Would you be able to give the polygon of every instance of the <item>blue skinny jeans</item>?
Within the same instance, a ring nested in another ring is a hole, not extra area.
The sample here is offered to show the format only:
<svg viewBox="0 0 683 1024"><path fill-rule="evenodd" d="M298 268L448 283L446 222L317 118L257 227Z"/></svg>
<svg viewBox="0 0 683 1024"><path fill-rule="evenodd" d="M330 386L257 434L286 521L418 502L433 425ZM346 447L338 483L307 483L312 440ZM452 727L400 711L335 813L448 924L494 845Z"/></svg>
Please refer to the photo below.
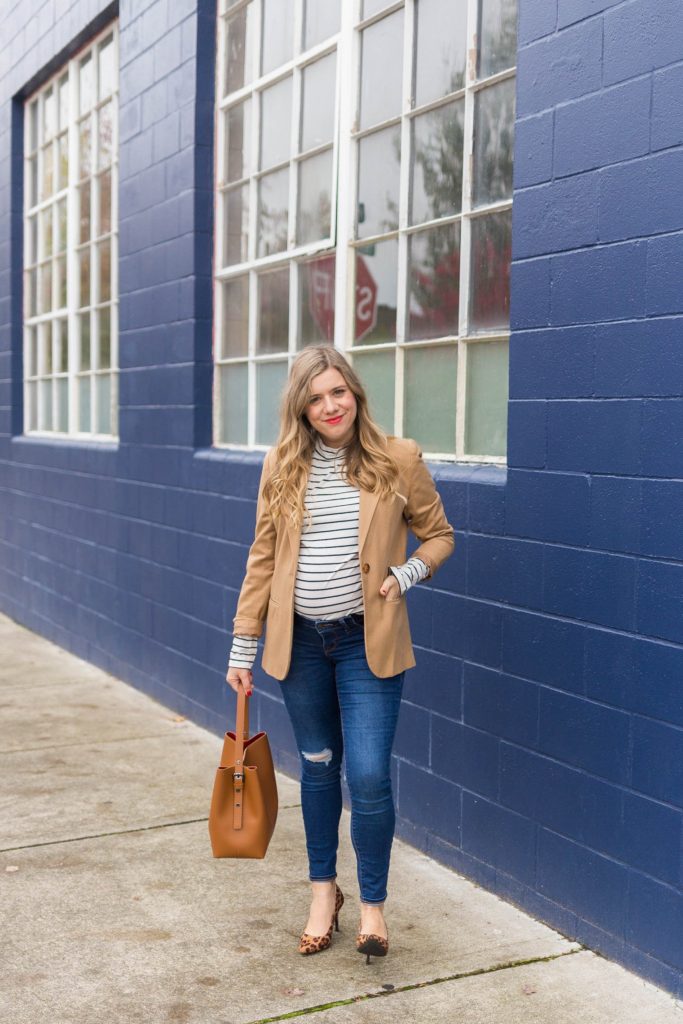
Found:
<svg viewBox="0 0 683 1024"><path fill-rule="evenodd" d="M295 615L291 664L288 675L281 684L284 701L294 732L301 762L301 799L311 882L335 879L339 824L342 807L341 768L343 755L351 801L351 837L356 856L361 901L378 904L387 898L387 882L395 822L395 814L390 773L390 761L403 687L404 672L383 680L372 673L366 659L362 616L352 615L335 621L311 620Z"/></svg>

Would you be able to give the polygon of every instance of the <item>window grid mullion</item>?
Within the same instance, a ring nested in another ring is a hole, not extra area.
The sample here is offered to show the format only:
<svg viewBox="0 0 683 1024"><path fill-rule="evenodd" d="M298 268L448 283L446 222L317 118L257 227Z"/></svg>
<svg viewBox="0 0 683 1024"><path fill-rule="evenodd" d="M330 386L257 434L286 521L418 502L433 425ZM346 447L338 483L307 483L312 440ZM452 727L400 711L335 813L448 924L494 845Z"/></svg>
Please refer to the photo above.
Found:
<svg viewBox="0 0 683 1024"><path fill-rule="evenodd" d="M342 7L337 56L338 119L337 124L338 164L336 199L336 234L333 241L336 253L335 270L335 321L334 346L344 353L353 343L355 332L355 250L352 245L357 175L357 145L352 138L359 83L355 70L358 66L359 42L354 27L354 5L348 3ZM342 173L342 168L347 168L349 173Z"/></svg>

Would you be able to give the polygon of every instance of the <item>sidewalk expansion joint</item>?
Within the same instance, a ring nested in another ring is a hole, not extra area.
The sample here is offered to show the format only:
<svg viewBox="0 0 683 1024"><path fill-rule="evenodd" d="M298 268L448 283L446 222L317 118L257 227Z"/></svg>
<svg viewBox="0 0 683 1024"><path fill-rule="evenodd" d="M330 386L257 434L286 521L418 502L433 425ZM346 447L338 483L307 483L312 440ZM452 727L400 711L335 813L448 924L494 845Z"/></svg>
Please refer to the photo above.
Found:
<svg viewBox="0 0 683 1024"><path fill-rule="evenodd" d="M387 991L378 991L303 1008L274 1016L248 1022L248 1024L271 1024L343 1006L355 1005L379 997L389 997L397 994L424 988L434 985L497 972L538 963L549 962L584 951L588 948L580 944L577 948L549 956L515 960L462 972L447 976L393 988Z"/></svg>
<svg viewBox="0 0 683 1024"><path fill-rule="evenodd" d="M203 822L208 822L208 816L178 821L163 822L158 824L133 828L57 839L40 842L0 848L0 853L5 853L90 840L95 839L131 834ZM299 803L290 805L282 805L279 810L283 811L301 806Z"/></svg>

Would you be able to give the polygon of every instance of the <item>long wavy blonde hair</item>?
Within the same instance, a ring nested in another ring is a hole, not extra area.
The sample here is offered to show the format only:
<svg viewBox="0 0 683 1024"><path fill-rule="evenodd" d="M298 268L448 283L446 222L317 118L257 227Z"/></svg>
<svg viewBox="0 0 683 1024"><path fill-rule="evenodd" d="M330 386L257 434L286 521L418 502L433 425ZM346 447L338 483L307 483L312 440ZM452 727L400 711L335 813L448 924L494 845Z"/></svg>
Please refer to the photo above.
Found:
<svg viewBox="0 0 683 1024"><path fill-rule="evenodd" d="M395 492L399 467L388 451L386 434L374 421L370 414L365 389L353 368L339 351L328 345L306 347L294 360L281 401L279 434L275 447L274 468L264 486L264 495L274 516L287 516L295 527L302 524L308 515L305 505L305 495L313 451L319 434L310 424L306 414L313 378L331 368L337 369L354 395L357 405L354 435L347 448L344 468L347 481L353 486L385 496Z"/></svg>

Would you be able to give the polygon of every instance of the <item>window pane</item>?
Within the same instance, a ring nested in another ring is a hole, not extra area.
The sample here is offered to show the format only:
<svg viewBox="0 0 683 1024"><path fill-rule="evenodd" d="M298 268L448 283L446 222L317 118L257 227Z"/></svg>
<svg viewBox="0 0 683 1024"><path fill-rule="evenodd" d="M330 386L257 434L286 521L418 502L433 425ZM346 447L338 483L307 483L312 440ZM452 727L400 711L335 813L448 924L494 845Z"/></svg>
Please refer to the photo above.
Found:
<svg viewBox="0 0 683 1024"><path fill-rule="evenodd" d="M68 432L68 380L65 378L60 378L56 380L57 410L57 420L56 429L64 433Z"/></svg>
<svg viewBox="0 0 683 1024"><path fill-rule="evenodd" d="M91 121L89 117L81 122L79 130L79 178L82 178L90 174L92 170L91 149Z"/></svg>
<svg viewBox="0 0 683 1024"><path fill-rule="evenodd" d="M66 132L58 139L58 189L66 188L68 182L68 142Z"/></svg>
<svg viewBox="0 0 683 1024"><path fill-rule="evenodd" d="M416 340L458 333L460 251L460 225L456 223L414 234L409 238L409 338Z"/></svg>
<svg viewBox="0 0 683 1024"><path fill-rule="evenodd" d="M90 249L87 247L79 253L79 265L80 271L79 275L80 283L80 306L90 305Z"/></svg>
<svg viewBox="0 0 683 1024"><path fill-rule="evenodd" d="M104 307L98 311L99 341L99 367L103 369L111 367L111 311L110 307Z"/></svg>
<svg viewBox="0 0 683 1024"><path fill-rule="evenodd" d="M52 137L57 131L57 110L53 88L49 88L44 94L43 111L43 140L46 141Z"/></svg>
<svg viewBox="0 0 683 1024"><path fill-rule="evenodd" d="M367 392L371 415L387 433L394 433L394 390L395 368L395 350L391 350L365 353L356 353L353 358L353 364Z"/></svg>
<svg viewBox="0 0 683 1024"><path fill-rule="evenodd" d="M99 245L98 250L99 273L98 282L98 291L97 302L103 302L111 299L111 245L109 239Z"/></svg>
<svg viewBox="0 0 683 1024"><path fill-rule="evenodd" d="M97 422L95 429L97 433L108 434L111 432L111 379L109 374L98 374L95 378L95 385L97 393Z"/></svg>
<svg viewBox="0 0 683 1024"><path fill-rule="evenodd" d="M506 327L509 323L509 285L511 250L511 211L474 218L472 222L472 253L470 319L472 330L484 330L499 327Z"/></svg>
<svg viewBox="0 0 683 1024"><path fill-rule="evenodd" d="M249 284L247 275L226 281L223 285L222 337L221 357L226 358L248 354L248 302Z"/></svg>
<svg viewBox="0 0 683 1024"><path fill-rule="evenodd" d="M37 157L32 157L29 161L28 182L28 200L29 206L34 206L38 200L38 162Z"/></svg>
<svg viewBox="0 0 683 1024"><path fill-rule="evenodd" d="M340 30L340 11L341 5L339 0L305 0L304 27L304 50L328 38Z"/></svg>
<svg viewBox="0 0 683 1024"><path fill-rule="evenodd" d="M488 76L515 65L517 42L517 0L480 0L480 26L479 35L480 45L478 74L480 78Z"/></svg>
<svg viewBox="0 0 683 1024"><path fill-rule="evenodd" d="M61 252L65 251L67 242L67 208L66 199L61 199L57 205L57 251Z"/></svg>
<svg viewBox="0 0 683 1024"><path fill-rule="evenodd" d="M48 198L52 194L54 181L53 168L53 145L49 145L42 150L43 177L42 180L42 199Z"/></svg>
<svg viewBox="0 0 683 1024"><path fill-rule="evenodd" d="M220 428L219 441L224 443L247 444L248 371L247 363L233 364L220 367Z"/></svg>
<svg viewBox="0 0 683 1024"><path fill-rule="evenodd" d="M68 368L68 327L66 318L54 321L55 362L54 366L55 372L60 373L66 372Z"/></svg>
<svg viewBox="0 0 683 1024"><path fill-rule="evenodd" d="M110 36L100 44L99 51L99 98L102 99L114 92L116 72L115 66L113 37Z"/></svg>
<svg viewBox="0 0 683 1024"><path fill-rule="evenodd" d="M427 348L409 348L405 350L404 383L404 436L414 438L425 450L444 454L455 452L457 356L457 347L453 345Z"/></svg>
<svg viewBox="0 0 683 1024"><path fill-rule="evenodd" d="M415 102L418 106L464 87L467 44L467 5L449 0L419 0L417 7L417 26L415 82Z"/></svg>
<svg viewBox="0 0 683 1024"><path fill-rule="evenodd" d="M113 131L113 102L108 102L100 108L98 121L99 127L99 151L98 168L100 169L109 165L112 161Z"/></svg>
<svg viewBox="0 0 683 1024"><path fill-rule="evenodd" d="M512 197L513 137L515 109L515 80L511 79L479 91L475 98L473 199L476 206Z"/></svg>
<svg viewBox="0 0 683 1024"><path fill-rule="evenodd" d="M37 330L34 326L27 329L26 340L26 356L25 375L31 377L36 375L37 371Z"/></svg>
<svg viewBox="0 0 683 1024"><path fill-rule="evenodd" d="M52 255L53 249L52 214L53 207L50 206L41 213L42 240L43 245L42 252L42 257L48 257Z"/></svg>
<svg viewBox="0 0 683 1024"><path fill-rule="evenodd" d="M299 287L300 333L299 348L312 344L333 342L335 319L335 278L336 258L334 252L302 263L299 269Z"/></svg>
<svg viewBox="0 0 683 1024"><path fill-rule="evenodd" d="M415 118L413 122L413 131L411 224L417 223L450 215L459 212L461 207L464 129L464 101L457 101Z"/></svg>
<svg viewBox="0 0 683 1024"><path fill-rule="evenodd" d="M297 243L302 244L329 237L331 230L332 149L302 161L299 165L299 187L297 229Z"/></svg>
<svg viewBox="0 0 683 1024"><path fill-rule="evenodd" d="M282 390L287 378L287 362L282 362L256 365L256 385L257 389L256 406L256 444L273 444L277 437L279 421L279 410Z"/></svg>
<svg viewBox="0 0 683 1024"><path fill-rule="evenodd" d="M39 350L38 371L40 375L48 375L52 373L52 345L50 325L47 323L42 323L39 328Z"/></svg>
<svg viewBox="0 0 683 1024"><path fill-rule="evenodd" d="M42 265L40 269L40 312L49 312L52 308L52 266L49 262Z"/></svg>
<svg viewBox="0 0 683 1024"><path fill-rule="evenodd" d="M223 257L223 266L229 266L243 262L247 259L248 247L248 205L249 189L247 185L234 188L224 194L224 232L225 230Z"/></svg>
<svg viewBox="0 0 683 1024"><path fill-rule="evenodd" d="M226 49L224 63L225 70L224 95L243 87L252 81L254 77L256 50L255 25L255 4L251 3L226 20Z"/></svg>
<svg viewBox="0 0 683 1024"><path fill-rule="evenodd" d="M387 7L393 0L363 0L362 7L362 17L367 18Z"/></svg>
<svg viewBox="0 0 683 1024"><path fill-rule="evenodd" d="M288 347L289 315L289 266L278 270L260 274L258 280L258 310L257 353L264 354L286 352Z"/></svg>
<svg viewBox="0 0 683 1024"><path fill-rule="evenodd" d="M90 329L90 314L86 313L79 316L80 334L80 364L79 368L82 370L89 370L91 366Z"/></svg>
<svg viewBox="0 0 683 1024"><path fill-rule="evenodd" d="M90 388L90 376L86 375L78 378L78 393L79 405L78 430L84 432L91 432L91 411Z"/></svg>
<svg viewBox="0 0 683 1024"><path fill-rule="evenodd" d="M259 257L282 251L287 249L289 197L289 170L285 168L260 179L259 186L259 203L257 237L257 252Z"/></svg>
<svg viewBox="0 0 683 1024"><path fill-rule="evenodd" d="M37 313L37 270L35 269L28 272L26 276L26 294L25 298L26 308L26 317L34 317Z"/></svg>
<svg viewBox="0 0 683 1024"><path fill-rule="evenodd" d="M57 279L57 307L64 308L67 304L67 282L66 259L63 255L55 261L55 268Z"/></svg>
<svg viewBox="0 0 683 1024"><path fill-rule="evenodd" d="M79 90L79 112L83 113L91 109L94 99L94 85L93 64L92 55L88 54L80 63Z"/></svg>
<svg viewBox="0 0 683 1024"><path fill-rule="evenodd" d="M262 74L265 74L291 59L293 56L295 0L263 0L263 33L262 56Z"/></svg>
<svg viewBox="0 0 683 1024"><path fill-rule="evenodd" d="M364 128L397 115L402 111L402 96L403 10L399 10L368 28L362 33L360 127Z"/></svg>
<svg viewBox="0 0 683 1024"><path fill-rule="evenodd" d="M238 180L249 175L251 171L249 160L249 151L251 128L251 99L230 108L224 115L225 147L225 160L224 181L229 182Z"/></svg>
<svg viewBox="0 0 683 1024"><path fill-rule="evenodd" d="M302 72L302 108L300 153L309 149L332 141L334 130L334 120L336 72L336 53L332 53L308 66Z"/></svg>
<svg viewBox="0 0 683 1024"><path fill-rule="evenodd" d="M474 343L467 346L467 400L465 449L467 454L504 456L506 452L508 389L508 342L501 341L488 343Z"/></svg>
<svg viewBox="0 0 683 1024"><path fill-rule="evenodd" d="M27 430L33 430L37 429L37 386L35 382L27 384L26 390L27 410Z"/></svg>
<svg viewBox="0 0 683 1024"><path fill-rule="evenodd" d="M31 103L29 110L29 119L30 151L32 152L37 149L38 141L38 100L36 100Z"/></svg>
<svg viewBox="0 0 683 1024"><path fill-rule="evenodd" d="M265 169L289 159L291 138L291 104L292 80L291 75L265 91L261 94L261 127L260 168Z"/></svg>
<svg viewBox="0 0 683 1024"><path fill-rule="evenodd" d="M399 197L400 154L401 131L400 124L362 138L359 142L359 163L357 219L357 237L362 238L398 229Z"/></svg>
<svg viewBox="0 0 683 1024"><path fill-rule="evenodd" d="M355 271L355 321L354 338L356 344L367 344L381 342L395 341L396 335L397 300L397 274L398 242L393 239L356 250Z"/></svg>
<svg viewBox="0 0 683 1024"><path fill-rule="evenodd" d="M69 77L66 73L59 81L59 124L60 130L66 129L68 122L69 100Z"/></svg>
<svg viewBox="0 0 683 1024"><path fill-rule="evenodd" d="M91 236L91 202L90 198L91 192L91 186L89 180L79 187L80 209L80 231L79 242L87 242Z"/></svg>
<svg viewBox="0 0 683 1024"><path fill-rule="evenodd" d="M99 177L99 234L105 234L111 231L111 203L112 199L111 190L111 169L102 173Z"/></svg>
<svg viewBox="0 0 683 1024"><path fill-rule="evenodd" d="M39 412L38 429L43 430L52 430L52 380L39 381Z"/></svg>

